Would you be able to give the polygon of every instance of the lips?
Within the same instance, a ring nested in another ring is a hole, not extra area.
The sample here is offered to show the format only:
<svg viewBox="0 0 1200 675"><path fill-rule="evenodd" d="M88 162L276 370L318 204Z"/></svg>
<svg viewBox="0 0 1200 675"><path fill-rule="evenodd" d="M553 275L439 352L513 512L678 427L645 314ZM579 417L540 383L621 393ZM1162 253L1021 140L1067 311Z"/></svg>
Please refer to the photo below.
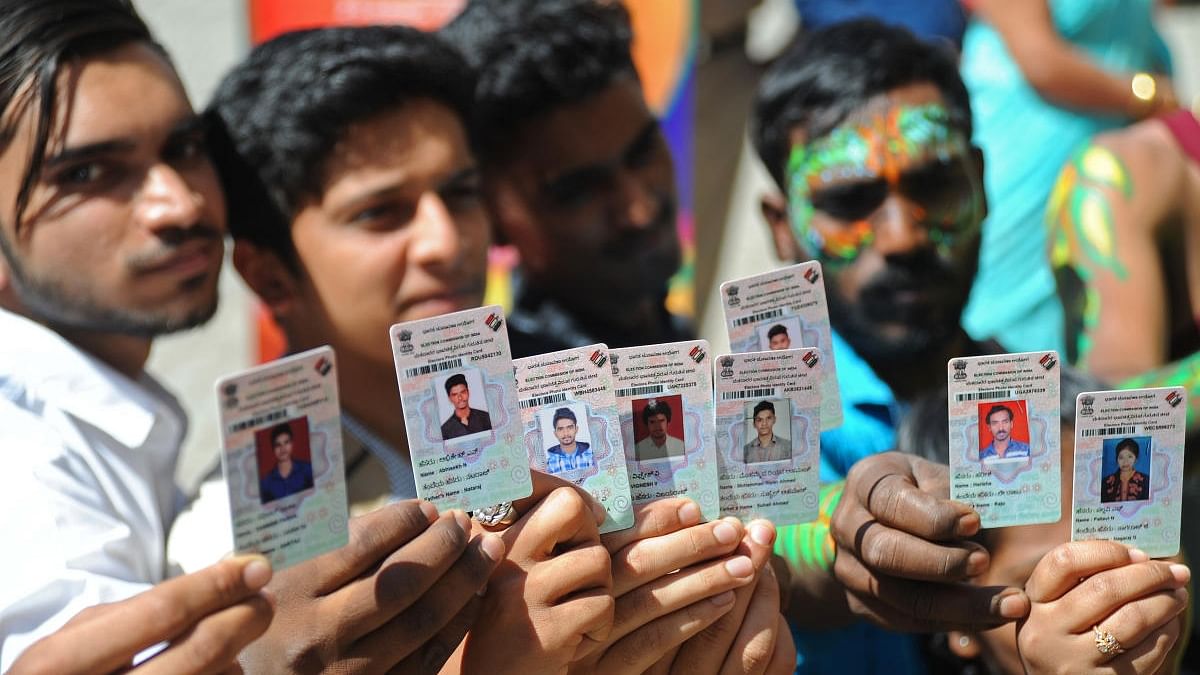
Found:
<svg viewBox="0 0 1200 675"><path fill-rule="evenodd" d="M211 240L193 240L180 246L141 256L132 263L136 273L142 275L152 275L163 274L187 278L208 273L219 263L221 247L218 242Z"/></svg>

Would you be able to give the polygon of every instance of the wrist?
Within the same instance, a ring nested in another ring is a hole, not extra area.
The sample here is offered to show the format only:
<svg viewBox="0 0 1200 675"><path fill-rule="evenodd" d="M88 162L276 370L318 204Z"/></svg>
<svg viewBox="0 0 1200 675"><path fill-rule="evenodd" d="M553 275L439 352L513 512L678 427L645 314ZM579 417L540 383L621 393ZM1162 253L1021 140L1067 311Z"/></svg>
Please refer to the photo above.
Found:
<svg viewBox="0 0 1200 675"><path fill-rule="evenodd" d="M1145 119L1171 107L1169 96L1163 81L1154 75L1146 72L1138 72L1131 76L1128 83L1129 89L1129 106L1127 111L1130 117L1136 120Z"/></svg>

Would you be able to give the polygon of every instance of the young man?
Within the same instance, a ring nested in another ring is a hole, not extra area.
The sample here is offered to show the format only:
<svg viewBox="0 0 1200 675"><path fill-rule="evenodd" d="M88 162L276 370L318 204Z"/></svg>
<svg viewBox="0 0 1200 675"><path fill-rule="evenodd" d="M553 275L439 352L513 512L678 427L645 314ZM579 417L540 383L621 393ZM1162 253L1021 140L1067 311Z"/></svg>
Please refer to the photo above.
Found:
<svg viewBox="0 0 1200 675"><path fill-rule="evenodd" d="M823 262L845 419L844 427L822 434L822 479L837 480L862 458L891 449L907 402L944 386L947 359L988 349L970 341L959 325L977 263L980 224L985 213L981 154L971 144L970 109L953 55L920 41L904 30L858 20L813 33L772 67L759 86L753 129L756 148L784 196L765 197L762 208L782 260L816 259ZM827 602L818 622L806 611L793 614L795 626L825 630L798 634L802 671L923 672L915 644L907 636L885 633L861 623L830 633L838 615L868 617L889 626L919 629L944 621L999 625L1022 607L1002 606L994 589L972 589L963 584L879 582L882 572L861 562L860 548L880 553L875 537L839 539L836 560L827 528L819 523L783 531L779 549L793 566L797 607L814 597ZM965 559L986 566L986 554L976 545L962 543L961 556L942 573L919 577L953 582L965 578ZM822 496L823 514L855 504L861 495L827 487ZM831 566L840 584L829 587ZM925 561L920 550L911 558Z"/></svg>
<svg viewBox="0 0 1200 675"><path fill-rule="evenodd" d="M777 437L774 432L776 417L774 403L764 400L755 405L752 412L752 423L756 433L756 437L744 445L744 460L747 464L774 461L787 460L791 458L791 448L788 440Z"/></svg>
<svg viewBox="0 0 1200 675"><path fill-rule="evenodd" d="M1189 389L1189 430L1194 434L1200 424L1200 328L1194 318L1200 314L1200 198L1200 125L1192 111L1182 110L1097 136L1063 167L1047 213L1057 289L1066 315L1067 359L1107 381L1133 387L1182 385Z"/></svg>
<svg viewBox="0 0 1200 675"><path fill-rule="evenodd" d="M481 302L489 228L464 118L471 105L471 75L459 57L436 37L408 29L375 27L290 33L257 47L222 83L209 110L219 129L213 151L230 197L235 265L284 329L293 351L329 343L338 354L351 509L372 518L379 503L415 494L388 335L390 324L474 307ZM536 498L517 508L520 518L503 532L508 561L488 582L477 620L457 657L464 671L542 672L581 658L602 671L643 662L647 668L675 645L724 616L739 612L718 663L745 650L730 648L747 619L760 616L769 599L749 609L734 602L712 603L709 597L752 584L763 565L771 528L760 525L747 535L739 523L699 523L699 510L685 500L667 500L646 511L639 526L605 542L609 550L599 549L592 504L559 480L535 473ZM309 593L297 603L335 614L340 606L321 596L321 580L299 580L287 570L277 581L303 584ZM296 656L321 658L323 643L342 643L319 628ZM306 624L276 621L262 642L283 641ZM612 627L613 595L625 609ZM778 642L771 629L767 657ZM280 601L280 613L300 615Z"/></svg>
<svg viewBox="0 0 1200 675"><path fill-rule="evenodd" d="M472 115L478 131L487 203L500 239L515 246L520 256L514 311L508 316L514 356L520 357L598 342L620 347L688 339L691 332L664 308L668 281L680 266L681 256L676 227L676 197L672 159L657 121L647 106L630 53L632 33L627 12L620 3L591 0L473 0L445 31L477 72Z"/></svg>
<svg viewBox="0 0 1200 675"><path fill-rule="evenodd" d="M224 204L215 173L204 152L204 132L169 61L129 4L122 1L6 0L0 3L0 326L5 347L0 350L0 442L7 464L0 478L0 534L8 553L0 564L0 670L6 671L28 645L78 618L35 648L19 668L100 672L127 667L135 654L165 639L178 643L160 655L162 667L182 673L227 668L237 650L264 630L272 615L268 601L257 593L272 573L261 557L242 558L184 578L121 603L79 614L85 608L132 597L172 575L163 543L181 500L172 473L187 423L177 402L143 370L154 336L199 325L213 314L223 249ZM158 608L172 601L181 610L166 617Z"/></svg>
<svg viewBox="0 0 1200 675"><path fill-rule="evenodd" d="M578 423L574 412L570 408L562 407L555 411L552 420L553 430L558 443L547 450L547 472L556 475L566 472L594 467L594 455L589 443L577 440Z"/></svg>
<svg viewBox="0 0 1200 675"><path fill-rule="evenodd" d="M984 417L993 441L979 451L979 460L1029 457L1030 449L1028 444L1012 437L1013 421L1013 410L1005 405L996 405L991 407Z"/></svg>
<svg viewBox="0 0 1200 675"><path fill-rule="evenodd" d="M489 412L470 407L470 390L465 375L460 373L447 378L444 384L447 397L451 404L453 411L441 426L441 433L443 440L447 440L492 429Z"/></svg>
<svg viewBox="0 0 1200 675"><path fill-rule="evenodd" d="M767 332L768 344L770 350L785 350L791 348L791 342L787 327L781 324L773 325Z"/></svg>
<svg viewBox="0 0 1200 675"><path fill-rule="evenodd" d="M685 453L683 441L669 433L670 423L674 415L670 404L665 400L652 400L642 409L641 418L648 435L635 445L635 457L640 461L683 457Z"/></svg>

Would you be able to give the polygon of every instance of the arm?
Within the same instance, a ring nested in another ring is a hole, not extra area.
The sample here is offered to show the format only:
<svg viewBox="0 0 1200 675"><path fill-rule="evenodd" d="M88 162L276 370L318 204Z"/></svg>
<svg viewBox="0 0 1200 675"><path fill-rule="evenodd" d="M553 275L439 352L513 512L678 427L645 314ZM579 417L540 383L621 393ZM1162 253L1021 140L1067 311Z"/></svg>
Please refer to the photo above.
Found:
<svg viewBox="0 0 1200 675"><path fill-rule="evenodd" d="M223 672L234 669L236 654L266 629L273 615L269 596L259 592L271 578L271 569L262 557L249 556L225 561L201 571L173 579L122 602L94 606L79 613L61 629L33 645L15 662L10 675L79 674L130 672L135 674ZM171 644L151 658L132 669L128 668L137 654L164 641Z"/></svg>
<svg viewBox="0 0 1200 675"><path fill-rule="evenodd" d="M976 0L975 11L997 30L1025 78L1041 97L1056 105L1118 115L1138 119L1151 115L1161 109L1175 108L1175 97L1168 80L1163 77L1155 77L1159 90L1157 108L1133 97L1130 84L1133 73L1110 73L1091 61L1087 55L1058 34L1053 22L1047 0Z"/></svg>

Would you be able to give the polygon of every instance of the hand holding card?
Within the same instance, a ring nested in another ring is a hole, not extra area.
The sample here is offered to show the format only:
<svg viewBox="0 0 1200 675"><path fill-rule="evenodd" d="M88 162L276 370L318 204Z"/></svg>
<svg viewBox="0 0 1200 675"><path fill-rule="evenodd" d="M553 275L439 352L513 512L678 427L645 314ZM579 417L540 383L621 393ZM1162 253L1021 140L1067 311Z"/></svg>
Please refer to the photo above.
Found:
<svg viewBox="0 0 1200 675"><path fill-rule="evenodd" d="M905 454L892 452L871 456L859 461L848 474L844 491L831 522L831 532L838 547L833 573L844 586L851 612L890 629L925 632L967 627L991 628L1025 616L1029 605L1021 590L1014 588L973 586L964 582L986 570L991 560L985 548L969 539L980 530L980 515L964 503L948 500L950 478L948 467Z"/></svg>
<svg viewBox="0 0 1200 675"><path fill-rule="evenodd" d="M1145 553L1114 542L1092 541L1062 544L1041 559L1025 587L1032 604L1028 619L1018 625L1017 646L1027 673L1155 673L1167 662L1185 626L1190 572L1185 565L1150 560Z"/></svg>

